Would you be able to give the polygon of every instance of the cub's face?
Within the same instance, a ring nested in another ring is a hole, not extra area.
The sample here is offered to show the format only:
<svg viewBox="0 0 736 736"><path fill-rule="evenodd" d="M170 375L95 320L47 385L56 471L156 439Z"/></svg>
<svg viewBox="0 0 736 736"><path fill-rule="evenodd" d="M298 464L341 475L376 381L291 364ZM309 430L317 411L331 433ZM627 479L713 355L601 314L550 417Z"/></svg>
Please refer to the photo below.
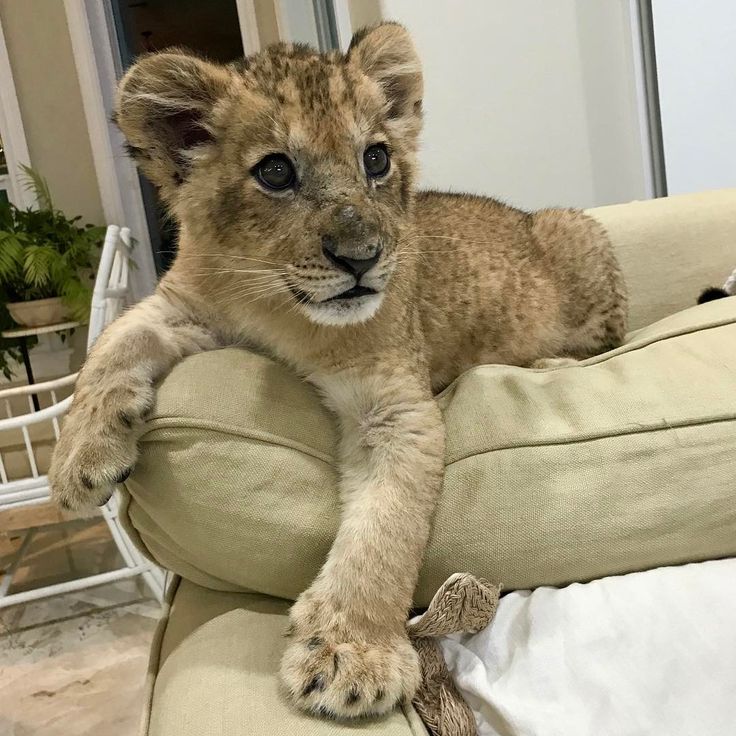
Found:
<svg viewBox="0 0 736 736"><path fill-rule="evenodd" d="M216 66L187 55L163 53L146 57L130 70L120 86L116 117L142 170L159 186L163 198L186 232L186 246L208 264L202 278L228 277L232 298L273 308L299 309L316 323L338 325L365 321L376 313L400 255L398 248L411 205L417 140L421 122L422 79L419 62L406 30L393 23L357 34L347 54L321 55L305 47L276 45L247 60L242 68ZM180 256L186 269L186 251Z"/></svg>

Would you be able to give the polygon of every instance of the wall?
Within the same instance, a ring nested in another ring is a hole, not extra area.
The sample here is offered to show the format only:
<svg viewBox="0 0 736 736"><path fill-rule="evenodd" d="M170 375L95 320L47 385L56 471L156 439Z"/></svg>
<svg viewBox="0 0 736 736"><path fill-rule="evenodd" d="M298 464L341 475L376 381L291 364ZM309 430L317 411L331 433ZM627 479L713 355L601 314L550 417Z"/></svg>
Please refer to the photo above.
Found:
<svg viewBox="0 0 736 736"><path fill-rule="evenodd" d="M357 30L380 22L382 15L380 0L348 0L350 20L353 30Z"/></svg>
<svg viewBox="0 0 736 736"><path fill-rule="evenodd" d="M635 83L635 55L641 52L633 47L631 27L630 4L627 0L577 0L575 4L577 21L578 64L582 74L582 85L579 92L585 109L587 122L588 142L591 158L595 204L610 204L646 198L645 179L651 177L651 172L645 172L645 168L650 166L648 149L644 154L641 140L642 126L646 129L646 111L639 108Z"/></svg>
<svg viewBox="0 0 736 736"><path fill-rule="evenodd" d="M664 151L668 193L673 194L736 186L736 44L736 3L732 0L710 0L706 3L697 3L690 0L653 0L652 4Z"/></svg>
<svg viewBox="0 0 736 736"><path fill-rule="evenodd" d="M525 208L558 205L586 207L646 197L645 182L634 74L628 0L462 0L434 0L430 13L425 0L381 0L383 17L404 23L412 33L425 66L425 128L422 153L423 186L492 194Z"/></svg>
<svg viewBox="0 0 736 736"><path fill-rule="evenodd" d="M277 16L274 4L274 0L254 0L254 5L258 30L258 34L261 46L261 48L279 41L279 33Z"/></svg>
<svg viewBox="0 0 736 736"><path fill-rule="evenodd" d="M83 215L84 221L103 225L104 219L69 35L63 3L59 0L0 0L0 14L24 129L32 165L47 178L56 205L70 215ZM39 378L57 376L70 371L67 362L71 357L71 370L77 370L85 353L86 327L76 330L68 345L72 350L70 358L65 350L55 351L44 362L33 350L32 359ZM23 367L17 367L16 378L24 376ZM5 383L4 377L0 377L0 385Z"/></svg>
<svg viewBox="0 0 736 736"><path fill-rule="evenodd" d="M102 224L104 220L71 46L63 3L59 0L0 0L0 17L3 27L32 165L48 179L55 203L69 215L81 214L86 221Z"/></svg>

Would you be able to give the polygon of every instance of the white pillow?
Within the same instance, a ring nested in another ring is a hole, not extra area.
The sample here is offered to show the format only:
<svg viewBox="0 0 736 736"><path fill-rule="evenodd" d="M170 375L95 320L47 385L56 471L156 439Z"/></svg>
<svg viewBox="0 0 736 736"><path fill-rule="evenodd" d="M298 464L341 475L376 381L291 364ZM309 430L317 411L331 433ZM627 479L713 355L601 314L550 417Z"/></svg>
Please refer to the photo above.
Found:
<svg viewBox="0 0 736 736"><path fill-rule="evenodd" d="M492 625L476 635L454 635L441 640L442 651L459 688L475 712L479 736L731 736L736 735L736 558L665 568L571 585L563 589L541 588L504 595Z"/></svg>

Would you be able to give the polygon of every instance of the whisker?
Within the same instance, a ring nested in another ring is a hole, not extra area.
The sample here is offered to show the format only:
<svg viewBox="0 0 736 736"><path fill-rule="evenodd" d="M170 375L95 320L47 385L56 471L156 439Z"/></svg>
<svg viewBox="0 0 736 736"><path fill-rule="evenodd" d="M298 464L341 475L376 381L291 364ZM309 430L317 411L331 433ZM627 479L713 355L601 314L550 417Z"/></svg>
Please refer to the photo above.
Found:
<svg viewBox="0 0 736 736"><path fill-rule="evenodd" d="M212 274L231 274L235 273L242 274L285 274L286 270L266 269L239 269L231 268L209 267L204 267L191 272L193 273Z"/></svg>
<svg viewBox="0 0 736 736"><path fill-rule="evenodd" d="M221 288L220 293L236 291L234 292L247 291L262 288L279 286L284 284L281 277L268 275L268 276L258 277L246 280L234 280L228 284L226 284Z"/></svg>
<svg viewBox="0 0 736 736"><path fill-rule="evenodd" d="M254 298L242 303L241 306L246 306L270 296L276 296L279 294L288 292L288 288L278 290L264 294L259 294Z"/></svg>
<svg viewBox="0 0 736 736"><path fill-rule="evenodd" d="M461 237L445 235L435 235L418 233L414 233L409 237L416 239L436 239L474 244L483 245L491 245L493 242L486 240L483 241L471 240Z"/></svg>
<svg viewBox="0 0 736 736"><path fill-rule="evenodd" d="M198 259L202 257L215 258L223 258L237 260L244 260L273 265L282 267L288 265L284 262L279 262L268 259L259 258L251 256L245 256L237 254L219 253L201 253L197 254L180 254L182 259Z"/></svg>
<svg viewBox="0 0 736 736"><path fill-rule="evenodd" d="M245 290L271 285L275 286L281 283L281 278L272 276L264 276L241 281L236 280L218 287L219 293L226 293L234 291Z"/></svg>
<svg viewBox="0 0 736 736"><path fill-rule="evenodd" d="M226 296L232 299L258 294L273 293L283 290L283 286L277 283L276 283L258 285L252 288L230 289L225 289L220 292L220 296Z"/></svg>
<svg viewBox="0 0 736 736"><path fill-rule="evenodd" d="M235 303L242 307L245 307L259 301L267 299L286 293L286 290L280 290L274 291L268 290L270 291L255 294L251 294L226 298L226 302Z"/></svg>

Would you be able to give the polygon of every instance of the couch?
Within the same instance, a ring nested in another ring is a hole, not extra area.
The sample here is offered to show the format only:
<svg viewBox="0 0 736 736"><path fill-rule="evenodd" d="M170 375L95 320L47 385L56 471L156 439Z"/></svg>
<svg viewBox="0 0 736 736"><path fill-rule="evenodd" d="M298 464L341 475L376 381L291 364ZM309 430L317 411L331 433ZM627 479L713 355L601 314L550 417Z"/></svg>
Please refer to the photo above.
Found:
<svg viewBox="0 0 736 736"><path fill-rule="evenodd" d="M736 297L695 306L701 289L723 283L736 264L736 189L596 208L589 212L606 227L630 287L630 333L624 346L575 366L536 370L498 365L480 366L465 373L438 397L448 430L445 481L414 601L425 607L441 583L455 571L467 571L503 585L506 591L562 586L666 566L736 556L736 424ZM427 733L409 704L382 720L341 723L323 721L293 710L279 690L277 671L290 602L309 584L328 551L338 520L333 421L312 390L282 366L252 352L233 348L188 357L160 383L156 409L146 423L139 463L122 491L122 516L129 533L143 553L175 574L152 651L142 732L145 736L340 735L357 732L405 736Z"/></svg>

